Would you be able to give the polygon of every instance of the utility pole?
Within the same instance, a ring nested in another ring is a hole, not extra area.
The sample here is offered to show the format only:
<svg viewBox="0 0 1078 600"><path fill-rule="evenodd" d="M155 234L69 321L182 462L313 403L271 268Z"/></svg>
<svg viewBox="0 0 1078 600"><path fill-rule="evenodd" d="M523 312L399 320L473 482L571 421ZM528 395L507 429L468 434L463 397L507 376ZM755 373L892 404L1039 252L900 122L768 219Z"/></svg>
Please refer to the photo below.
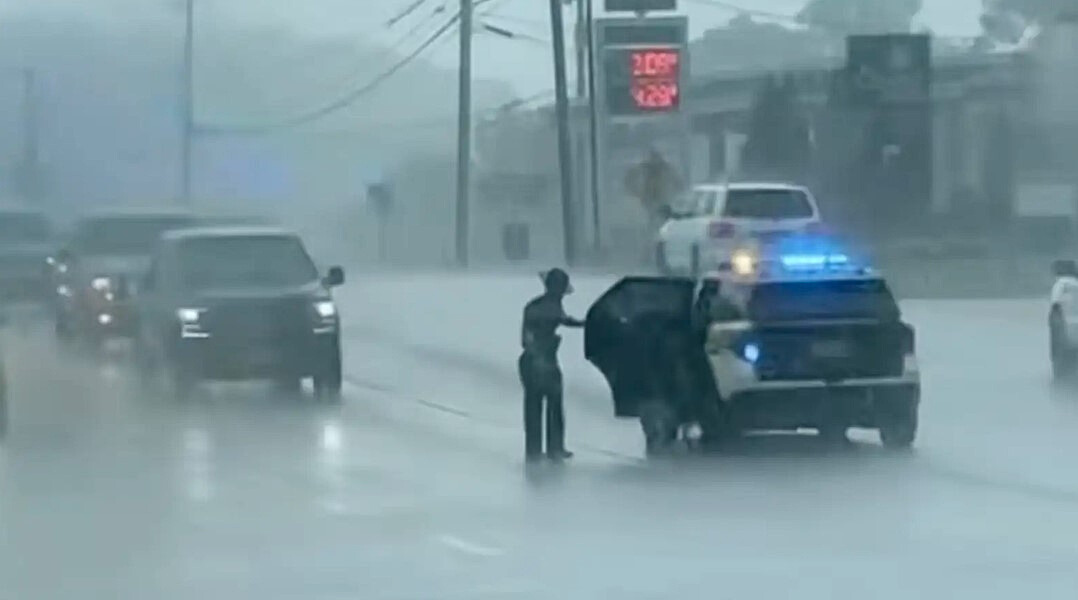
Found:
<svg viewBox="0 0 1078 600"><path fill-rule="evenodd" d="M22 154L20 172L20 180L21 195L34 206L39 205L41 201L41 194L39 164L39 140L37 106L37 89L36 74L33 69L27 68L22 70L23 106L23 129Z"/></svg>
<svg viewBox="0 0 1078 600"><path fill-rule="evenodd" d="M550 0L553 53L555 83L558 155L559 160L565 259L571 267L575 262L576 257L575 246L575 229L573 225L573 210L572 201L573 187L569 124L563 15L560 0Z"/></svg>
<svg viewBox="0 0 1078 600"><path fill-rule="evenodd" d="M181 84L182 88L181 145L180 177L181 181L181 202L187 205L191 204L192 182L192 147L194 131L194 86L193 75L194 13L194 0L185 0L185 31L184 36L182 78Z"/></svg>
<svg viewBox="0 0 1078 600"><path fill-rule="evenodd" d="M471 138L471 87L472 83L471 66L472 52L471 47L473 28L473 0L460 0L460 11L458 129L457 170L456 224L455 233L457 266L468 267L469 236L469 226Z"/></svg>
<svg viewBox="0 0 1078 600"><path fill-rule="evenodd" d="M587 48L584 43L588 36L585 29L588 25L587 16L591 0L576 0L576 6L577 10L574 43L576 58L576 97L581 99L585 98L587 91Z"/></svg>
<svg viewBox="0 0 1078 600"><path fill-rule="evenodd" d="M603 171L599 161L599 132L596 81L596 65L594 31L594 9L593 0L579 0L586 5L585 17L587 60L587 78L589 118L589 136L590 194L592 213L593 239L593 252L598 255L601 250L600 199L600 184L599 179Z"/></svg>

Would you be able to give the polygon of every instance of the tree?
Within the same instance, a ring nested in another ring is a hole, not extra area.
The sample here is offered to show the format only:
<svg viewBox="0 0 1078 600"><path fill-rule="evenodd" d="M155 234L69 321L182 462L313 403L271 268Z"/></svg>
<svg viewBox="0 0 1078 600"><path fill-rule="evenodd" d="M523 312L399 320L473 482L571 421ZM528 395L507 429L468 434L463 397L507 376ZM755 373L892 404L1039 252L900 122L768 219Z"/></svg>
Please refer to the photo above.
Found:
<svg viewBox="0 0 1078 600"><path fill-rule="evenodd" d="M793 28L774 23L756 21L749 15L741 14L722 27L710 29L691 43L694 73L698 75L710 71L769 71L786 68L793 64L801 65L826 64L832 56L833 40L826 32L801 28Z"/></svg>
<svg viewBox="0 0 1078 600"><path fill-rule="evenodd" d="M792 77L788 76L780 82L777 77L767 77L756 98L749 117L748 138L745 145L742 163L745 174L750 176L797 180L804 178L811 156L811 146L808 122L798 103L796 86Z"/></svg>
<svg viewBox="0 0 1078 600"><path fill-rule="evenodd" d="M1074 14L1078 12L1078 0L982 0L983 9L980 21L986 37L996 41L1015 43L1019 41L1028 27L1045 23L1048 20L1066 13Z"/></svg>
<svg viewBox="0 0 1078 600"><path fill-rule="evenodd" d="M910 31L913 19L921 10L923 0L810 0L797 16L799 20L808 26L840 34L906 32Z"/></svg>

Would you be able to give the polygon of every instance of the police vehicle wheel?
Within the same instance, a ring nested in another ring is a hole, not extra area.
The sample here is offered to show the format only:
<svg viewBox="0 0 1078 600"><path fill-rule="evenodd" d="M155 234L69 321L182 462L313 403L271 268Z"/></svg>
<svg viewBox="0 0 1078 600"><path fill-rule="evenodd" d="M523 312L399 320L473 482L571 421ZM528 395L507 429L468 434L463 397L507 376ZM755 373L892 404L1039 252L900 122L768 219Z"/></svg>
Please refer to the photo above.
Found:
<svg viewBox="0 0 1078 600"><path fill-rule="evenodd" d="M1066 337L1062 315L1058 307L1054 307L1049 318L1050 344L1050 354L1053 376L1057 381L1072 377L1078 369L1078 351L1071 347Z"/></svg>
<svg viewBox="0 0 1078 600"><path fill-rule="evenodd" d="M902 450L909 449L915 441L918 427L918 411L912 407L906 414L892 416L883 423L879 430L880 439L885 448L893 450Z"/></svg>

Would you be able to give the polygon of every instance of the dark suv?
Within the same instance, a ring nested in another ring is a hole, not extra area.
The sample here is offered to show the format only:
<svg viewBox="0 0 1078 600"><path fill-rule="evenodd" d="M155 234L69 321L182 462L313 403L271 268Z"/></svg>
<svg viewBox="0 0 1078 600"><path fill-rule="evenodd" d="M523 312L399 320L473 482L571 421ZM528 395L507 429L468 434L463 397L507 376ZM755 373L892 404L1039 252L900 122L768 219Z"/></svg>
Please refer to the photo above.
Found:
<svg viewBox="0 0 1078 600"><path fill-rule="evenodd" d="M342 382L339 317L329 289L344 282L343 269L333 266L322 278L297 234L282 229L245 227L207 227L170 232L163 237L138 295L140 331L136 356L144 375L164 374L175 394L186 397L199 381L270 379L295 390L304 378L312 378L317 396L334 401L339 399Z"/></svg>

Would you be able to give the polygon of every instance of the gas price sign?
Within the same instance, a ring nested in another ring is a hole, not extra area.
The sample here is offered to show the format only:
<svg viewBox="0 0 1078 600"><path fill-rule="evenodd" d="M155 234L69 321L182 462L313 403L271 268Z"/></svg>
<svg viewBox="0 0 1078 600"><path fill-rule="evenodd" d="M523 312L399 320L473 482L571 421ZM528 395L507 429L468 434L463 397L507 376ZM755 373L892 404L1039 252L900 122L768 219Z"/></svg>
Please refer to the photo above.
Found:
<svg viewBox="0 0 1078 600"><path fill-rule="evenodd" d="M605 67L607 108L611 115L635 115L645 113L658 113L675 112L680 108L681 64L681 49L674 47L641 48L637 47L607 48Z"/></svg>

